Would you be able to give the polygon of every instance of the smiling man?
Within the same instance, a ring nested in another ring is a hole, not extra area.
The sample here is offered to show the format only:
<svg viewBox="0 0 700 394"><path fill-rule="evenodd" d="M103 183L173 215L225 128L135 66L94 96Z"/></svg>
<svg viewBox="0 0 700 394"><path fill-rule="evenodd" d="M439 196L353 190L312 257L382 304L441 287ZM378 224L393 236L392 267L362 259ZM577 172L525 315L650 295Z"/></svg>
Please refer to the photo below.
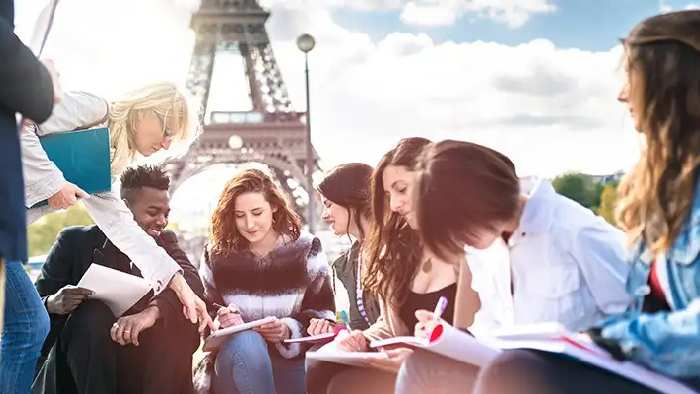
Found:
<svg viewBox="0 0 700 394"><path fill-rule="evenodd" d="M192 390L191 375L191 356L199 344L199 336L194 326L186 321L181 312L182 306L172 290L167 290L152 299L152 293L142 299L121 317L115 317L107 306L99 301L89 299L90 291L75 287L91 263L99 264L141 277L139 269L122 253L116 248L96 226L68 228L60 234L49 255L36 285L50 315L52 324L51 332L44 346L43 356L48 357L42 365L34 384L33 393L188 393ZM165 229L170 211L168 190L170 185L169 178L162 168L154 166L140 166L125 170L121 178L121 196L131 211L137 224L152 237L182 267L186 281L198 296L203 297L203 287L196 271L178 245L175 233Z"/></svg>

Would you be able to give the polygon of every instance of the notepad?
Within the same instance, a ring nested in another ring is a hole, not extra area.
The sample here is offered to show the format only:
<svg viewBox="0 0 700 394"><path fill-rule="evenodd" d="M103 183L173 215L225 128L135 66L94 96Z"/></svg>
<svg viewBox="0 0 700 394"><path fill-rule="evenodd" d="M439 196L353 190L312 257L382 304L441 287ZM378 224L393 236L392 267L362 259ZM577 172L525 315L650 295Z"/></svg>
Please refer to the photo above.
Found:
<svg viewBox="0 0 700 394"><path fill-rule="evenodd" d="M40 142L48 157L62 172L65 179L91 194L111 191L111 171L109 141L109 128L96 128L92 129L55 133L40 137ZM46 205L46 200L35 204L35 206Z"/></svg>
<svg viewBox="0 0 700 394"><path fill-rule="evenodd" d="M116 317L119 317L149 292L152 288L151 283L143 278L129 274L101 265L92 263L76 286L90 290L94 293L90 298L99 300L105 303L111 310Z"/></svg>
<svg viewBox="0 0 700 394"><path fill-rule="evenodd" d="M274 322L276 318L272 316L269 316L264 318L228 327L217 330L211 333L205 340L203 348L203 351L208 352L218 349L230 336L236 333L254 328L266 324Z"/></svg>

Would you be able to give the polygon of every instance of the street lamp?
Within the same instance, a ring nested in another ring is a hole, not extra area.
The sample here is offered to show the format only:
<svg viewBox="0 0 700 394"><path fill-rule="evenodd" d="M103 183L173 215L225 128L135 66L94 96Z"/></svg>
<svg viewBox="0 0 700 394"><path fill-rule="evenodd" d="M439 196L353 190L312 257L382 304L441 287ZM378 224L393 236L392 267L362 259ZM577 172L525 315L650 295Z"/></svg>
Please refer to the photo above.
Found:
<svg viewBox="0 0 700 394"><path fill-rule="evenodd" d="M312 234L315 229L315 217L312 174L314 165L313 150L311 142L311 128L310 105L309 80L308 54L315 46L315 40L313 36L305 32L297 38L297 47L305 54L305 72L306 94L306 132L307 136L306 155L306 177L307 189L309 197L308 208L308 222L309 230Z"/></svg>

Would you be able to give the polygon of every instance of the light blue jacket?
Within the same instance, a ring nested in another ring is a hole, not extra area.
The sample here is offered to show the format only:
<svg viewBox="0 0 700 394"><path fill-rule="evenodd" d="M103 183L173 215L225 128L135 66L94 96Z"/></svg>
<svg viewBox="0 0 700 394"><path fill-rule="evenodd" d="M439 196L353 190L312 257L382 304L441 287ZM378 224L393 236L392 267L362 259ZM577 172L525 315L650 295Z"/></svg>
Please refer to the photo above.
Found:
<svg viewBox="0 0 700 394"><path fill-rule="evenodd" d="M631 269L626 286L629 293L636 297L633 306L625 313L606 320L602 326L602 337L616 340L628 358L661 372L676 377L695 379L700 378L700 177L696 184L692 206L684 226L669 250L662 255L652 256L643 244L638 245L632 254ZM657 275L672 310L652 314L641 312L644 297L651 291L647 283L651 262L656 257L658 266Z"/></svg>

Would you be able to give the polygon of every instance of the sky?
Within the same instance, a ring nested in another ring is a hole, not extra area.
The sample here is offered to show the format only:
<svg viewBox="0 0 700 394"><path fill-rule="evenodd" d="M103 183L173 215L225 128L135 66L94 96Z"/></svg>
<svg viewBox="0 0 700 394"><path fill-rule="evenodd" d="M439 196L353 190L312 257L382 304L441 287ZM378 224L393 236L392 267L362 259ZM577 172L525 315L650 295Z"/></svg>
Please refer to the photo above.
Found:
<svg viewBox="0 0 700 394"><path fill-rule="evenodd" d="M622 49L618 42L641 19L661 12L700 7L700 1L673 0L259 0L272 13L266 28L295 109L305 110L303 55L294 44L299 33L313 33L318 44L310 54L312 140L326 169L343 162L362 162L373 164L402 137L421 136L436 140L449 138L474 141L502 151L514 160L520 176L535 175L549 177L571 170L601 175L629 168L637 158L639 142L626 109L615 100L624 77L620 69ZM194 39L188 26L191 13L198 8L197 0L61 0L44 55L55 60L65 90L86 90L109 97L150 80L169 79L184 86ZM236 60L222 55L217 59L209 109L234 110L246 107L245 90ZM30 40L36 17L47 0L16 1L16 32L25 41ZM199 180L193 180L193 190L225 180L231 172L219 169Z"/></svg>

